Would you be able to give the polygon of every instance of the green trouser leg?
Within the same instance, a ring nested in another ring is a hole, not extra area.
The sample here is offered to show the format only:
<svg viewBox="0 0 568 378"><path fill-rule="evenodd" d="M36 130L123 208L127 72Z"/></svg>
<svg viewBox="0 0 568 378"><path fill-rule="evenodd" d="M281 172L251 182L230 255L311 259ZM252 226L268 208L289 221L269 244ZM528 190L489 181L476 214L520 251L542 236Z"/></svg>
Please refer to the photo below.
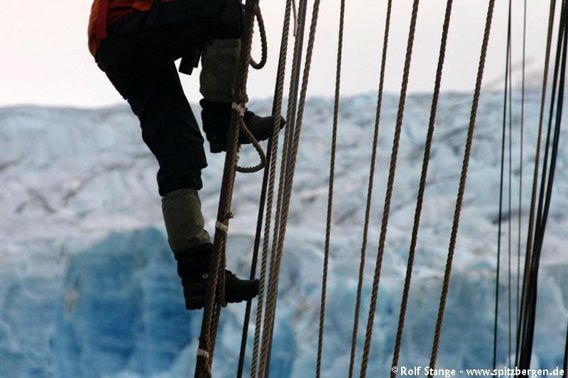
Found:
<svg viewBox="0 0 568 378"><path fill-rule="evenodd" d="M240 39L217 39L208 44L201 57L202 69L200 79L200 92L206 100L218 102L234 102L234 97L240 50Z"/></svg>
<svg viewBox="0 0 568 378"><path fill-rule="evenodd" d="M204 222L201 210L201 204L197 190L193 189L181 189L169 193L162 197L162 208L169 244L173 252L176 259L185 252L199 245L210 242L209 234L204 230Z"/></svg>

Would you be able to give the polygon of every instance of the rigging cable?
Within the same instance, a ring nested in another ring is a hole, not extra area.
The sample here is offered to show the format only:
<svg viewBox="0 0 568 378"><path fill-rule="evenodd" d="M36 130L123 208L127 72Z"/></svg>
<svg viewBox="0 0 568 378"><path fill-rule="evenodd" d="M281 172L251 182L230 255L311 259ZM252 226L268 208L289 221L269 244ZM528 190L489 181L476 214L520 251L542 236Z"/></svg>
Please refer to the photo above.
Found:
<svg viewBox="0 0 568 378"><path fill-rule="evenodd" d="M284 244L295 170L303 120L311 67L321 0L315 0L313 4L312 14L305 60L297 112L295 128L286 166L285 173L286 173L284 190L281 196L279 192L279 200L282 199L282 206L280 214L280 221L278 233L277 249L272 251L277 255L277 260L273 265L270 278L268 296L264 319L265 325L263 328L263 342L261 354L261 365L259 371L261 376L268 375L269 364L270 358L275 314L276 308L280 262Z"/></svg>
<svg viewBox="0 0 568 378"><path fill-rule="evenodd" d="M526 305L523 309L526 313L524 317L523 328L521 335L522 344L520 349L520 369L528 369L530 366L533 344L537 303L538 283L538 277L541 255L552 196L562 119L564 95L566 64L567 33L566 0L562 2L555 64L547 136L541 181L538 210L538 217L536 221L534 249L531 263L531 269L527 289L527 300ZM550 147L550 139L553 127L554 122L554 133L552 137L552 146ZM548 165L548 154L550 148L550 167ZM558 97L555 96L558 89Z"/></svg>
<svg viewBox="0 0 568 378"><path fill-rule="evenodd" d="M267 358L263 356L270 354L270 346L263 342L269 329L274 321L274 317L266 317L269 311L268 307L274 299L273 287L279 280L280 263L282 256L277 249L281 219L284 184L288 160L291 152L289 147L292 143L295 128L298 97L298 90L300 83L300 69L304 39L307 8L307 0L299 0L299 15L295 16L295 1L292 2L294 13L295 25L294 34L295 40L287 108L287 118L288 126L285 133L282 151L276 211L274 217L275 221L272 239L272 252L271 250L268 284L263 283L267 304L264 309L257 308L256 326L251 369L251 377L261 377L268 376ZM269 233L275 188L275 171L272 172L269 184L269 201L267 211L267 222L265 226L265 233L263 243L263 251L268 256L270 245Z"/></svg>
<svg viewBox="0 0 568 378"><path fill-rule="evenodd" d="M507 332L508 338L508 343L507 366L511 366L510 359L512 348L512 274L512 207L512 117L512 48L510 42L508 46L509 52L509 73L508 86L509 96L508 105L509 109L508 113L508 140L509 144L508 149L508 245L508 298L508 328ZM511 17L509 17L509 30L508 34L511 35ZM509 4L511 5L512 0L509 0ZM511 14L512 12L512 5L511 7Z"/></svg>
<svg viewBox="0 0 568 378"><path fill-rule="evenodd" d="M489 0L484 33L472 104L467 136L457 197L455 207L453 222L444 276L435 330L430 362L428 366L431 369L435 368L443 319L447 297L454 253L456 244L460 218L467 177L469 162L476 122L477 113L485 65L493 15L495 0ZM429 378L433 377L433 369L429 373Z"/></svg>
<svg viewBox="0 0 568 378"><path fill-rule="evenodd" d="M335 92L333 117L329 180L328 198L326 224L323 270L322 275L322 285L320 307L318 342L316 373L317 378L321 377L321 364L323 349L323 345L325 314L327 285L328 269L330 249L331 226L332 220L334 185L338 121L341 77L341 68L343 48L344 23L345 15L345 0L340 0L340 12L337 53L336 71Z"/></svg>
<svg viewBox="0 0 568 378"><path fill-rule="evenodd" d="M538 183L542 137L548 80L552 39L556 5L556 0L551 0L550 4L547 35L542 85L539 118L539 124L537 134L534 168L532 184L530 208L528 218L528 225L527 240L523 273L523 279L521 291L521 301L520 306L521 310L518 318L518 322L516 342L515 366L518 366L520 349L522 324L524 321L524 315L522 310L525 306L526 300L528 293L528 283L533 245L536 200L538 188Z"/></svg>
<svg viewBox="0 0 568 378"><path fill-rule="evenodd" d="M523 31L522 54L522 71L521 94L521 105L520 128L520 145L519 168L518 218L517 259L516 301L516 328L518 328L518 322L520 311L520 297L521 295L520 284L521 270L520 272L521 260L521 246L522 224L522 213L523 209L522 205L523 187L524 142L524 121L525 99L526 58L526 41L527 7L527 0L524 0L523 9ZM516 345L517 340L515 342Z"/></svg>
<svg viewBox="0 0 568 378"><path fill-rule="evenodd" d="M379 246L376 261L366 331L365 339L360 372L362 378L366 376L371 345L373 329L373 325L378 299L378 291L388 225L391 201L394 188L394 184L400 140L403 122L403 118L405 107L414 42L419 5L419 0L414 0L412 10L403 73L395 130L394 134L388 178L380 233Z"/></svg>
<svg viewBox="0 0 568 378"><path fill-rule="evenodd" d="M414 0L413 2L408 35L408 41L406 47L406 53L402 78L396 123L393 141L387 186L385 197L379 242L379 247L375 264L375 271L373 279L373 286L371 294L371 301L369 307L369 314L367 320L367 327L365 337L365 343L363 349L363 355L361 359L361 378L365 377L367 373L367 369L371 347L371 341L373 334L373 323L377 306L380 278L386 239L391 201L394 188L394 183L399 146L407 92L410 73L410 66L414 44L414 37L416 30L416 24L418 17L418 10L419 0Z"/></svg>
<svg viewBox="0 0 568 378"><path fill-rule="evenodd" d="M195 377L200 378L211 378L211 373L215 344L221 309L225 302L225 252L229 220L232 216L231 211L231 205L238 159L238 141L239 131L245 131L257 149L260 148L244 124L244 112L237 110L242 109L247 101L246 90L246 85L250 60L254 18L258 4L258 0L247 0L245 7L245 30L241 42L241 50L239 60L239 72L242 74L237 77L235 96L235 104L231 116L231 125L229 129L227 150L223 175L221 186L216 230L214 237L214 245L209 272L209 279L206 286L206 298L196 360Z"/></svg>
<svg viewBox="0 0 568 378"><path fill-rule="evenodd" d="M259 354L259 349L262 327L262 319L266 281L266 273L268 261L269 249L269 245L272 215L272 210L274 194L278 140L278 130L275 129L275 134L272 136L275 141L275 149L271 151L271 168L268 183L268 188L266 212L263 241L263 251L262 256L258 303L256 312L255 329L250 376L255 377L257 373ZM276 96L279 104L277 111L279 115L282 110L282 103L284 87L284 78L285 64L279 65L279 72L282 72L282 82L278 88ZM290 7L294 7L294 0L288 0L286 6L285 17L282 36L289 34L290 24ZM280 52L281 56L287 52L288 46L288 39L283 38ZM293 126L293 119L287 118L288 122L286 131L287 136ZM290 98L296 97L291 86L290 91ZM283 154L287 149L286 138L283 147ZM298 39L295 31L293 36ZM278 236L273 235L274 239ZM296 22L294 14L294 22Z"/></svg>
<svg viewBox="0 0 568 378"><path fill-rule="evenodd" d="M268 142L267 151L269 158L268 163L264 170L258 214L250 276L251 280L255 278L262 231L263 216L266 207L268 230L265 230L265 234L269 236L270 228L270 212L269 208L272 203L272 196L273 190L269 192L268 201L269 205L266 206L268 183L271 182L273 185L274 180L270 180L274 175L276 155L278 147L278 143L280 127L285 75L290 24L290 10L292 0L287 0L285 8L276 81L275 89L275 93L272 113L275 120L274 133ZM248 330L250 319L252 304L252 300L247 302L245 311L245 315L243 323L240 349L237 372L237 377L242 378L247 342ZM261 260L261 270L259 280L259 294L257 302L257 306L262 312L263 300L263 291L267 261L267 250L263 249ZM259 329L261 324L256 324Z"/></svg>
<svg viewBox="0 0 568 378"><path fill-rule="evenodd" d="M425 190L432 145L435 128L436 117L446 51L447 40L450 24L453 0L447 0L441 40L432 101L427 134L423 158L421 175L420 180L415 211L411 242L409 251L407 267L399 317L392 362L391 367L391 378L396 378L398 369L394 369L398 364L406 314L415 255Z"/></svg>
<svg viewBox="0 0 568 378"><path fill-rule="evenodd" d="M374 183L374 179L379 137L384 83L385 79L386 63L390 30L392 4L392 0L388 0L387 5L383 42L378 93L374 126L374 131L368 179L368 187L367 191L364 222L362 242L360 256L360 260L354 317L348 378L352 378L353 376L355 362L361 303L364 273L370 216Z"/></svg>
<svg viewBox="0 0 568 378"><path fill-rule="evenodd" d="M495 296L494 316L493 339L493 351L492 368L496 369L497 359L498 333L499 298L499 287L500 279L501 259L503 204L504 182L505 151L505 147L507 116L507 110L509 91L508 92L510 75L509 72L511 66L510 62L511 58L511 7L511 1L509 1L508 14L507 40L506 47L505 72L505 80L503 96L503 106L502 129L501 149L500 172L499 197L498 233L497 238L497 250L496 273Z"/></svg>

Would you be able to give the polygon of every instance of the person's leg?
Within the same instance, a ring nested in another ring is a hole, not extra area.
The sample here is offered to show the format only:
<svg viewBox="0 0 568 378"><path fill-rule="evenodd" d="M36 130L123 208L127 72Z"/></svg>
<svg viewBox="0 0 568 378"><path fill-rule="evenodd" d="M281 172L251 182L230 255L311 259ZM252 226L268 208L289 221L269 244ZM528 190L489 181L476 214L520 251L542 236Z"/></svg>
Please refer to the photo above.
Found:
<svg viewBox="0 0 568 378"><path fill-rule="evenodd" d="M174 63L167 63L161 66L153 66L149 71L141 67L134 67L126 72L112 65L106 68L107 75L113 84L126 99L140 122L143 140L157 159L159 166L157 177L159 193L162 197L164 217L170 245L175 256L200 244L209 242L209 237L204 228L199 199L197 192L202 186L201 177L201 170L207 166L202 137L190 106L184 94Z"/></svg>
<svg viewBox="0 0 568 378"><path fill-rule="evenodd" d="M178 272L183 284L186 309L203 308L207 276L212 248L209 236L205 230L198 190L202 187L201 170L207 166L203 145L203 139L190 106L184 94L173 60L159 58L166 57L167 43L161 44L154 40L170 32L169 28L165 31L161 30L152 35L145 32L141 35L113 35L103 43L97 56L99 65L107 75L115 87L128 102L135 115L139 118L143 140L158 160L159 168L157 176L168 240L178 264ZM228 273L226 284L227 301L236 302L253 298L258 292L258 280L240 280ZM151 53L149 46L156 46L156 54Z"/></svg>
<svg viewBox="0 0 568 378"><path fill-rule="evenodd" d="M202 70L200 76L200 91L204 99L214 102L227 102L232 103L234 99L236 81L240 51L240 40L236 39L217 39L211 41L203 51L201 60L202 66Z"/></svg>

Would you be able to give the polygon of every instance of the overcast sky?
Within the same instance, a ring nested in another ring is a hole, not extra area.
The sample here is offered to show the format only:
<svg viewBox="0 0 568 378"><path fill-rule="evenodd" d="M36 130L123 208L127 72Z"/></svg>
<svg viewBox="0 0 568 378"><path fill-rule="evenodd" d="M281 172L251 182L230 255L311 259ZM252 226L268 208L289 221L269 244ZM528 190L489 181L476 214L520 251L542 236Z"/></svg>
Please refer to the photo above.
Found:
<svg viewBox="0 0 568 378"><path fill-rule="evenodd" d="M94 63L87 49L86 32L91 0L19 0L4 1L0 19L0 106L18 104L67 105L87 107L94 107L118 103L122 101ZM386 4L386 0L347 0L342 94L352 94L376 90ZM488 0L455 0L443 84L443 89L463 91L472 90ZM411 75L410 91L432 91L445 0L421 0ZM321 6L320 19L309 91L311 95L333 95L339 0L323 0ZM261 5L268 31L269 45L269 65L262 71L254 71L249 80L249 98L272 96L283 12L284 0L261 0ZM394 0L393 19L386 85L387 91L398 91L410 17L411 0ZM541 0L528 0L527 44L528 72L541 71L548 13L546 2ZM501 78L503 73L508 1L497 0L485 81L489 84ZM522 0L514 0L513 61L519 64L521 57L522 25ZM198 75L184 79L184 86L190 101L198 101Z"/></svg>

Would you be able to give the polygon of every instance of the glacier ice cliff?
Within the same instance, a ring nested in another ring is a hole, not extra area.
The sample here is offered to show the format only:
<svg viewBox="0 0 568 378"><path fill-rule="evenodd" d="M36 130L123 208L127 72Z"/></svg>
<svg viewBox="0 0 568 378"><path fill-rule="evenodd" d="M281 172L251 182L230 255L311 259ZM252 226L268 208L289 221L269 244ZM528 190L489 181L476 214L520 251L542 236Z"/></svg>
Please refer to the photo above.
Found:
<svg viewBox="0 0 568 378"><path fill-rule="evenodd" d="M184 312L181 290L165 237L155 179L156 164L142 143L137 123L125 106L92 110L22 106L0 109L0 377L183 377L192 374L201 314ZM437 366L449 368L487 367L491 364L497 228L501 114L501 94L485 93L481 105ZM283 263L270 377L309 377L314 375L325 215L332 102L327 98L312 98L307 105ZM323 371L324 377L343 377L347 374L375 101L373 94L344 98L341 107ZM400 365L424 365L428 363L470 104L469 94L444 93L440 107L417 252L417 256ZM430 101L430 95L409 96L402 137L368 376L387 376L394 342ZM557 177L540 274L534 366L551 368L561 364L568 311L568 151L562 149L557 168ZM237 178L228 259L231 270L248 275L261 176L243 174ZM388 96L384 103L366 271L361 325L365 325L397 102L396 96ZM520 215L526 227L538 106L538 92L528 94L525 144L523 208L512 210L512 319L516 318L517 224ZM229 305L223 312L214 367L216 377L235 376L244 305ZM223 158L210 154L201 195L209 229L213 230ZM507 224L504 226L498 354L500 365L507 364L508 336ZM518 123L514 123L513 204L518 196ZM269 112L270 100L251 104L256 111ZM245 163L254 161L255 153L246 147L241 156Z"/></svg>

